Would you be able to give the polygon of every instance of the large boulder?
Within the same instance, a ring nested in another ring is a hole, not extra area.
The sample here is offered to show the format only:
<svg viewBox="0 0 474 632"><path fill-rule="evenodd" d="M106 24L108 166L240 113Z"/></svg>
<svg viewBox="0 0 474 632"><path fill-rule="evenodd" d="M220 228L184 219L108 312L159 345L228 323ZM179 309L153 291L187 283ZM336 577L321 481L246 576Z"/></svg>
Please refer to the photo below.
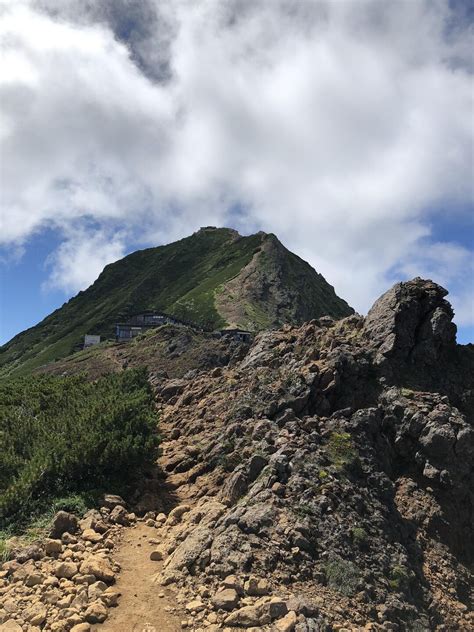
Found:
<svg viewBox="0 0 474 632"><path fill-rule="evenodd" d="M189 569L203 552L208 548L212 540L212 536L210 530L202 527L198 527L181 543L165 562L164 566L167 570L170 573L184 569Z"/></svg>
<svg viewBox="0 0 474 632"><path fill-rule="evenodd" d="M454 346L456 338L456 326L452 323L453 311L450 304L444 298L449 292L430 280L416 278L410 281L398 283L378 299L368 313L363 328L364 334L376 352L376 363L382 364L389 360L393 362L434 364L446 350Z"/></svg>

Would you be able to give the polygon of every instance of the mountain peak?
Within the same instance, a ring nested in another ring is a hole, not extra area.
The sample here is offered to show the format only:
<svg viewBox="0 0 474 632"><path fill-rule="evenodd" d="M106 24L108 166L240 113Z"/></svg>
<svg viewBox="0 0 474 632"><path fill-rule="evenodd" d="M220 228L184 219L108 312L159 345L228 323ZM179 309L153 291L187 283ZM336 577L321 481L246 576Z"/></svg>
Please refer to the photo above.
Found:
<svg viewBox="0 0 474 632"><path fill-rule="evenodd" d="M337 296L331 285L307 263L286 249L274 234L261 232L244 237L232 228L205 226L190 236L170 244L134 252L106 267L94 283L34 327L18 335L3 347L0 353L0 373L23 372L68 355L80 344L86 334L95 334L107 339L113 338L114 324L146 310L162 311L180 320L192 322L207 330L236 327L254 331L277 327L286 323L297 324L325 315L340 319L354 312L349 305Z"/></svg>

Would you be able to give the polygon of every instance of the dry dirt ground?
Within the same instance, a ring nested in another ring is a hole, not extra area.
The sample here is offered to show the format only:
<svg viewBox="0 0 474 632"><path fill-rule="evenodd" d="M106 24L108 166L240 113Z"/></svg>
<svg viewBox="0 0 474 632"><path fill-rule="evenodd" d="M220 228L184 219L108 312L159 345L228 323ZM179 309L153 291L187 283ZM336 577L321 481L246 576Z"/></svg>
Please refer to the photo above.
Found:
<svg viewBox="0 0 474 632"><path fill-rule="evenodd" d="M148 527L142 522L133 527L124 529L122 539L115 556L116 561L120 564L122 569L116 584L116 590L122 594L117 608L111 609L109 617L104 624L95 625L92 629L102 632L176 632L181 630L180 618L171 612L175 607L171 591L153 582L153 576L161 568L161 563L149 560L152 547L148 540L154 536L155 529Z"/></svg>

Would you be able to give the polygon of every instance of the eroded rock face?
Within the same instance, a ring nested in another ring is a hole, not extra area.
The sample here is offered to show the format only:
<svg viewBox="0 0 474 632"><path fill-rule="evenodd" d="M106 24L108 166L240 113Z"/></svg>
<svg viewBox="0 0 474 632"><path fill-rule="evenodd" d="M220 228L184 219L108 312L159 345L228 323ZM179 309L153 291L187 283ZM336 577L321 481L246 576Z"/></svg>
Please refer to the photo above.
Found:
<svg viewBox="0 0 474 632"><path fill-rule="evenodd" d="M449 292L431 281L417 278L411 281L398 283L376 301L368 314L364 324L364 333L372 347L376 350L375 361L379 364L389 361L392 363L401 362L432 364L437 361L446 350L452 349L455 343L456 327L452 322L453 311L448 301L444 298Z"/></svg>

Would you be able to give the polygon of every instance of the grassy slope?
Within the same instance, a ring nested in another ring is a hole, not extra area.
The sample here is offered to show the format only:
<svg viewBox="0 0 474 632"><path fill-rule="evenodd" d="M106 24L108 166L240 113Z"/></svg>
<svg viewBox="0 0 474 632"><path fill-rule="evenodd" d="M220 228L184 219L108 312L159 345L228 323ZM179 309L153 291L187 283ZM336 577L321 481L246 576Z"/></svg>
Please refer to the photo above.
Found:
<svg viewBox="0 0 474 632"><path fill-rule="evenodd" d="M95 333L110 337L113 333L113 326L116 321L145 309L158 309L209 327L217 327L226 325L214 307L214 290L222 283L236 275L251 259L262 238L259 234L234 240L232 232L226 229L202 231L180 241L164 246L138 251L113 264L107 266L94 284L85 291L80 293L37 325L18 335L0 350L0 375L15 373L26 373L37 367L69 354L85 333Z"/></svg>
<svg viewBox="0 0 474 632"><path fill-rule="evenodd" d="M227 324L224 318L216 309L215 296L224 284L238 275L260 249L267 236L263 233L237 238L234 230L224 229L202 230L189 237L165 246L138 251L106 267L94 284L76 296L37 325L19 334L0 349L0 376L26 374L43 365L70 355L86 333L97 334L107 338L113 337L114 323L147 309L156 309L199 324L209 329L223 327ZM276 284L292 288L303 308L296 320L294 313L282 314L275 319L265 313L271 309L264 296L255 304L249 305L249 328L260 329L267 327L269 323L300 322L324 314L343 317L352 311L348 305L336 296L332 288L306 263L288 251L279 242L281 261L277 267L282 273L277 276ZM272 266L276 263L268 260L267 265Z"/></svg>

